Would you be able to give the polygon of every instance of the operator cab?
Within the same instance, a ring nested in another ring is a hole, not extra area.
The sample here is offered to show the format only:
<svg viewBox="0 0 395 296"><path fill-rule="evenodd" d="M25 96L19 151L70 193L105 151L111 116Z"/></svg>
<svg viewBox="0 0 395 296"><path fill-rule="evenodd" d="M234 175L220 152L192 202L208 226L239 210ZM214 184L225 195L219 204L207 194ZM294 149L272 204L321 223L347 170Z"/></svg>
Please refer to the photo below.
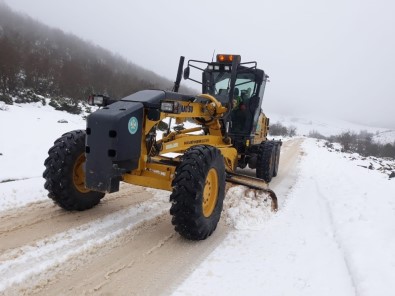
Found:
<svg viewBox="0 0 395 296"><path fill-rule="evenodd" d="M224 129L228 129L228 135L232 138L234 142L244 142L254 137L261 109L261 105L265 87L268 77L263 70L257 68L257 62L247 62L241 63L241 59L240 55L228 55L218 54L215 61L207 62L196 60L189 60L187 68L184 71L184 79L188 79L193 81L202 85L202 93L214 96L222 105L227 107L229 111L221 121ZM190 69L193 68L202 71L202 81L196 80L190 77Z"/></svg>
<svg viewBox="0 0 395 296"><path fill-rule="evenodd" d="M245 136L251 136L255 133L255 129L258 119L266 82L268 76L261 70L256 68L256 62L240 63L240 56L230 55L217 55L217 62L208 63L207 67L203 70L202 77L202 92L212 95L221 102L224 106L228 106L231 110L230 115L230 134ZM232 82L232 68L233 60L239 60L236 64L235 77Z"/></svg>

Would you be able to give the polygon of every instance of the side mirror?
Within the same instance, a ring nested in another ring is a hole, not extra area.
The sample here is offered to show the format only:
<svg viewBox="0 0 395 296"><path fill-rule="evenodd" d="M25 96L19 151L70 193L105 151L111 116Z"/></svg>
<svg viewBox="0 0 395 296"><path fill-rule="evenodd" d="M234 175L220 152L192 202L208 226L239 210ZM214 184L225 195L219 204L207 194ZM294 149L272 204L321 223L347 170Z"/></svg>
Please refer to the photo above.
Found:
<svg viewBox="0 0 395 296"><path fill-rule="evenodd" d="M183 76L184 80L188 79L190 74L190 68L189 66L184 69Z"/></svg>

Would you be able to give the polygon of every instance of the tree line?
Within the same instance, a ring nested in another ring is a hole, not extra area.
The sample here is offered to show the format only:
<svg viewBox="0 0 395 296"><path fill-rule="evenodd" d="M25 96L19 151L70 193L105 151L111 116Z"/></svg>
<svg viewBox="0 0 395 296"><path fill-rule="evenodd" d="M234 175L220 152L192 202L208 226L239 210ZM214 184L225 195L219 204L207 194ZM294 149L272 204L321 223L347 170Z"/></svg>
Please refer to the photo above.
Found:
<svg viewBox="0 0 395 296"><path fill-rule="evenodd" d="M285 126L279 122L272 124L270 124L269 131L269 135L273 136L277 136L292 137L296 136L297 128L294 126Z"/></svg>
<svg viewBox="0 0 395 296"><path fill-rule="evenodd" d="M172 82L148 70L142 68L100 47L85 41L71 34L66 34L60 30L51 28L27 16L13 12L5 3L0 2L0 95L3 95L3 101L7 101L5 95L18 96L21 91L29 90L41 95L53 97L67 97L76 101L84 99L90 94L95 93L105 94L114 98L121 98L139 90L152 88L171 89Z"/></svg>

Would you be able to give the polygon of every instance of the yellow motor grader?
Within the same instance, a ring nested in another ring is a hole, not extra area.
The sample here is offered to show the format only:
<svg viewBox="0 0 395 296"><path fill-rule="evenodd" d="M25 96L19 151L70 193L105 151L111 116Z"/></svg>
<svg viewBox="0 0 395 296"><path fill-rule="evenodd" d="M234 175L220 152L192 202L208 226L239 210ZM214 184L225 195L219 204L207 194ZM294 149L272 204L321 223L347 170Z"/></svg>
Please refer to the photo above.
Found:
<svg viewBox="0 0 395 296"><path fill-rule="evenodd" d="M180 58L176 81L172 92L160 90L143 90L116 101L102 95L92 95L88 103L102 107L88 116L86 130L71 131L56 140L45 162L46 169L43 174L48 195L53 201L65 210L86 210L98 204L105 194L118 191L120 181L137 185L171 191L170 195L172 222L177 232L187 239L202 240L211 235L216 228L222 211L226 182L243 185L266 192L271 198L273 211L277 209L277 199L275 193L268 188L268 184L278 171L281 141L268 141L269 120L262 112L261 105L266 82L268 77L263 70L257 68L257 62L241 62L241 56L219 54L214 62L190 60L183 72L184 57ZM182 76L202 85L202 95L182 94L178 92ZM237 168L244 168L248 165L252 169L256 169L256 178L235 173ZM191 69L201 72L201 81L189 77ZM196 123L193 127L185 128L186 121ZM156 137L160 130L163 138Z"/></svg>

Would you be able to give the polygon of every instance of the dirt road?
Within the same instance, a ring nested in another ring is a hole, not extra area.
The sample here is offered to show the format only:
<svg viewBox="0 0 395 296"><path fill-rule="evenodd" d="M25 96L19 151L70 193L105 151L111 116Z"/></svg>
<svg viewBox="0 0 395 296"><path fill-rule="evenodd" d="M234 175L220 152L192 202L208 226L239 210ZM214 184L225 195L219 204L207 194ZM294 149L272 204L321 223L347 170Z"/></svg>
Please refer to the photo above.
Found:
<svg viewBox="0 0 395 296"><path fill-rule="evenodd" d="M119 192L106 196L100 205L93 209L85 212L71 213L63 211L48 200L0 213L0 294L11 295L88 295L92 294L107 295L149 295L168 294L184 280L220 243L232 229L222 219L215 233L205 241L193 242L181 238L173 229L169 213L168 192L152 190L124 184ZM284 143L280 160L280 173L270 185L279 197L281 211L282 200L294 182L297 174L295 167L301 153L300 148L301 140L294 140Z"/></svg>

